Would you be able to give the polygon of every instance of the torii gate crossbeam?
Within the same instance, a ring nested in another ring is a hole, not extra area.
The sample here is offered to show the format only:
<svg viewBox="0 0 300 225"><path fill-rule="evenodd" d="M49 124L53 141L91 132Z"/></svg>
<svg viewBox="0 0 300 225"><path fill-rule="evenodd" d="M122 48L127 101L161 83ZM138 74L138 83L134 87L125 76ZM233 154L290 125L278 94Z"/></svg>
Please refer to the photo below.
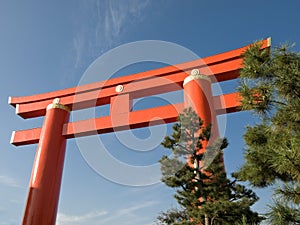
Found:
<svg viewBox="0 0 300 225"><path fill-rule="evenodd" d="M23 225L32 225L55 224L65 152L66 140L71 138L150 126L149 121L154 125L175 122L178 116L178 112L182 111L184 107L193 106L197 113L207 124L212 123L216 125L212 128L217 130L216 115L239 111L240 99L238 93L233 93L216 96L212 96L211 83L219 82L237 78L242 67L242 59L241 55L250 45L241 48L201 59L153 70L72 88L37 95L21 97L9 97L9 103L16 108L16 113L24 119L45 116L43 127L17 131L12 134L11 143L17 146L39 143L33 168L26 208L23 220ZM133 99L175 91L184 89L185 98L184 102L175 104L141 110L132 111L132 103ZM69 111L99 106L110 104L110 115L102 117L73 122L69 122ZM261 49L270 48L270 38L262 41ZM194 72L201 70L201 75Z"/></svg>

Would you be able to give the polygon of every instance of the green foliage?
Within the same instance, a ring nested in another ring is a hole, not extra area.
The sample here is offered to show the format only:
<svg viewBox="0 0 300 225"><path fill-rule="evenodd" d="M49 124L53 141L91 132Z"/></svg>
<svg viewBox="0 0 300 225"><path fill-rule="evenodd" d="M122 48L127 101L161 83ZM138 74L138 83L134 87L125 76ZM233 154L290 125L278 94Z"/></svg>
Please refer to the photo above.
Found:
<svg viewBox="0 0 300 225"><path fill-rule="evenodd" d="M207 224L212 225L225 224L233 224L244 216L247 222L257 224L262 218L256 213L251 211L250 206L254 204L258 199L255 193L234 181L227 179L223 161L223 149L227 147L228 143L226 139L218 139L210 146L206 148L206 154L203 153L203 143L209 140L211 127L205 127L202 120L198 116L191 108L187 108L183 113L179 115L178 123L173 126L173 132L171 136L167 136L161 144L166 148L172 150L172 157L167 156L163 156L161 160L162 181L168 186L176 190L175 198L182 208L180 211L172 209L162 214L158 217L158 224Z"/></svg>
<svg viewBox="0 0 300 225"><path fill-rule="evenodd" d="M255 225L255 223L249 223L248 224L247 219L245 216L241 216L243 217L238 221L237 221L232 225Z"/></svg>
<svg viewBox="0 0 300 225"><path fill-rule="evenodd" d="M293 202L296 204L300 205L300 186L299 182L292 182L288 183L284 183L281 187L282 188L276 189L274 194L280 198L284 198L282 199L286 202Z"/></svg>
<svg viewBox="0 0 300 225"><path fill-rule="evenodd" d="M276 201L268 216L274 218L275 214L278 215L277 209L282 209L286 206L292 210L295 209L299 215L299 211L296 210L295 205L300 203L300 105L300 54L292 51L292 46L286 45L271 51L270 49L260 50L260 44L255 44L244 53L244 65L240 74L241 82L238 89L243 98L242 102L242 109L253 110L262 121L254 126L247 127L244 139L246 143L245 156L245 164L234 176L239 179L245 181L249 181L253 186L260 187L265 187L274 184L278 181L285 183L275 190L277 198L281 198L284 202L280 204ZM277 219L270 219L270 224L291 224L283 222L275 222ZM283 210L289 217L295 215Z"/></svg>
<svg viewBox="0 0 300 225"><path fill-rule="evenodd" d="M283 203L278 200L276 200L273 204L269 206L270 210L266 213L267 219L267 220L270 224L277 225L296 225L300 224L300 210L299 206L287 204L288 203L284 202Z"/></svg>
<svg viewBox="0 0 300 225"><path fill-rule="evenodd" d="M185 210L183 209L180 210L176 208L172 208L164 212L163 212L158 216L158 220L157 224L161 224L166 225L170 224L177 225L181 224L182 225L191 225L193 224L189 219L187 214ZM186 223L182 222L185 221L186 221Z"/></svg>

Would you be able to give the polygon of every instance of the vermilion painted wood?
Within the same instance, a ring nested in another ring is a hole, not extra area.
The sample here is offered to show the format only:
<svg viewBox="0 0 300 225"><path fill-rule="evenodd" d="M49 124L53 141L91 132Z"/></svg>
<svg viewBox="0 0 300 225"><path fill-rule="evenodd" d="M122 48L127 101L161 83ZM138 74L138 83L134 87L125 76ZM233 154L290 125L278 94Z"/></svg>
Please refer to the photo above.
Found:
<svg viewBox="0 0 300 225"><path fill-rule="evenodd" d="M201 59L188 62L172 66L168 66L163 68L152 70L144 72L123 77L115 78L105 81L98 82L81 86L82 87L75 87L57 91L41 94L31 96L17 97L9 97L9 104L15 106L18 104L30 103L35 102L68 96L70 96L81 93L96 90L103 88L115 86L121 84L129 83L133 81L144 79L155 76L163 76L176 73L183 71L188 71L194 68L197 68L205 63L208 66L219 63L232 60L236 58L240 58L240 56L249 46L248 44L247 46L220 54L218 54ZM262 41L262 49L270 47L270 38L269 38ZM221 81L222 77L218 77L217 81Z"/></svg>
<svg viewBox="0 0 300 225"><path fill-rule="evenodd" d="M183 111L183 103L178 103L180 104L176 104L158 107L145 110L134 111L129 113L121 113L117 115L113 116L101 117L94 119L86 120L65 124L64 131L63 136L64 134L67 138L71 138L96 134L106 133L110 132L117 131L132 129L145 127L167 123L175 122L177 120L179 112ZM161 113L165 111L167 113Z"/></svg>
<svg viewBox="0 0 300 225"><path fill-rule="evenodd" d="M20 146L24 145L35 144L39 142L41 132L42 128L40 127L36 128L31 128L33 129L14 131L12 134L11 140L10 143L16 146Z"/></svg>
<svg viewBox="0 0 300 225"><path fill-rule="evenodd" d="M109 132L128 129L128 125L131 129L136 128L140 128L149 125L147 119L152 117L145 117L145 115L156 117L162 117L165 122L175 122L181 109L183 109L183 103L178 103L175 107L178 111L174 111L174 107L171 105L148 109L130 112L130 119L127 127L120 124L118 124L118 120L115 120L115 123L111 124L111 116L104 117L69 123L64 125L63 134L66 138L72 138L76 136L84 136L94 134L108 133ZM231 93L220 96L214 96L213 99L214 107L217 114L231 113L239 110L240 100L238 93ZM12 136L11 143L16 146L32 144L38 143L40 136L41 128L32 128L34 129L15 131ZM123 98L117 98L119 103ZM73 126L78 128L76 130L72 129ZM129 103L128 108L128 112L131 107ZM157 124L157 120L156 122L150 125ZM141 118L139 119L134 120L134 118Z"/></svg>
<svg viewBox="0 0 300 225"><path fill-rule="evenodd" d="M209 80L202 78L191 80L184 84L184 108L192 107L193 109L203 121L203 125L205 126L213 125L211 130L212 134L209 142L213 143L215 138L219 137L218 130L216 115L214 107L212 92L211 82ZM202 149L197 149L204 152L208 144L208 142L203 140L202 145Z"/></svg>
<svg viewBox="0 0 300 225"><path fill-rule="evenodd" d="M122 83L124 90L122 93L127 93L131 94L132 98L139 98L147 96L159 94L182 89L182 85L184 78L188 76L189 73L178 71L177 73L159 77L155 77L144 80L136 81L129 83ZM109 103L111 97L116 96L115 86L113 87L108 87L79 94L62 97L60 98L60 102L73 110L82 109L107 104ZM223 62L201 70L202 74L212 77L213 81L226 79L225 80L233 79L238 76L238 72L242 67L242 59L233 59L235 60ZM24 118L32 118L40 116L44 116L47 105L51 103L52 99L48 100L45 100L23 104L17 104L16 113Z"/></svg>
<svg viewBox="0 0 300 225"><path fill-rule="evenodd" d="M54 225L56 221L57 209L61 183L62 174L64 162L66 142L66 138L62 134L63 125L68 122L69 112L65 110L57 108L52 108L47 111L41 133L41 137L36 154L29 187L29 192L22 225Z"/></svg>
<svg viewBox="0 0 300 225"><path fill-rule="evenodd" d="M227 113L231 113L236 112L241 110L240 107L240 103L242 99L238 92L234 92L236 93L223 94L225 95L218 96L214 96L213 98L214 108L217 115L219 115Z"/></svg>

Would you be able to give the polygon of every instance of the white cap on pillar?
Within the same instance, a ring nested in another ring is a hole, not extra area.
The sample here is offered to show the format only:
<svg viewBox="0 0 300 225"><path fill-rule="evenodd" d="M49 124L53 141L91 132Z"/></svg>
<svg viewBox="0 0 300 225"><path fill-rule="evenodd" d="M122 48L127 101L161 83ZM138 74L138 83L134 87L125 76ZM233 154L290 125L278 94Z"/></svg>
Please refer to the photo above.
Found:
<svg viewBox="0 0 300 225"><path fill-rule="evenodd" d="M53 103L52 103L47 106L47 110L54 108L57 108L70 112L70 108L64 105L59 103L60 101L60 99L59 98L55 98L53 101Z"/></svg>
<svg viewBox="0 0 300 225"><path fill-rule="evenodd" d="M183 86L187 84L189 82L193 80L203 79L208 81L211 82L211 79L207 76L200 73L199 69L193 69L190 74L190 75L185 78L183 84Z"/></svg>

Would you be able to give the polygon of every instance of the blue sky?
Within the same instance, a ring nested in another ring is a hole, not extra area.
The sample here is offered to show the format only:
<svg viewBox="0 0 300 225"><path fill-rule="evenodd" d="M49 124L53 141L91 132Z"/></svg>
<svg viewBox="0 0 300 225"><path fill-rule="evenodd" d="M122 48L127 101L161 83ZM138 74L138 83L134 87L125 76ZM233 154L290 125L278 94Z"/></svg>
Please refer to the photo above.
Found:
<svg viewBox="0 0 300 225"><path fill-rule="evenodd" d="M14 109L6 103L9 96L18 96L31 95L76 86L91 63L109 50L126 43L144 40L157 40L175 43L186 48L203 57L234 49L270 36L273 47L287 41L299 43L300 2L296 0L242 1L235 0L163 1L119 1L97 0L83 1L78 0L56 1L14 1L2 0L0 4L0 103L1 117L0 142L0 225L12 225L21 223L36 145L15 148L9 143L12 130L31 128L42 124L42 118L25 120L15 115ZM130 225L141 224L148 225L152 224L159 212L176 205L172 197L172 190L161 184L137 187L121 185L110 181L101 176L90 167L81 155L75 140L69 140L67 149L57 224L63 225L126 224ZM243 164L243 146L242 135L247 124L252 124L256 121L250 111L227 115L226 136L229 140L230 145L225 153L225 163L228 174ZM118 143L114 134L108 134L100 137L113 156L128 163L146 165L158 161L163 151L159 148L149 152L134 152ZM147 64L126 68L114 76L119 76L155 67L158 64ZM262 212L270 197L270 191L258 190L257 192L262 199L253 208ZM134 132L140 139L147 137L149 130L144 129ZM235 88L233 82L222 85L225 93Z"/></svg>

